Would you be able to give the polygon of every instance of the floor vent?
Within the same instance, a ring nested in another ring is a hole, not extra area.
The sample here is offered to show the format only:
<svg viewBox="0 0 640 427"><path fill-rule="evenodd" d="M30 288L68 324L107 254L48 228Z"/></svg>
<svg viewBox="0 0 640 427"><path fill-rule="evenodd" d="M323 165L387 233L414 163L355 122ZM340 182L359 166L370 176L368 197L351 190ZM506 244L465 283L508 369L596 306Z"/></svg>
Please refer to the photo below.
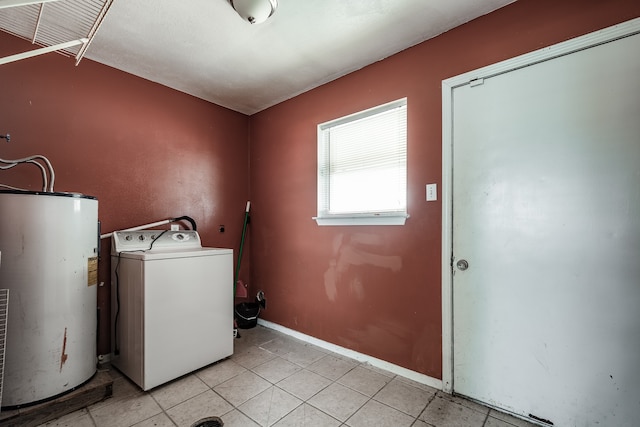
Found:
<svg viewBox="0 0 640 427"><path fill-rule="evenodd" d="M209 417L200 420L193 424L192 425L191 427L222 427L224 424L222 420L218 417Z"/></svg>

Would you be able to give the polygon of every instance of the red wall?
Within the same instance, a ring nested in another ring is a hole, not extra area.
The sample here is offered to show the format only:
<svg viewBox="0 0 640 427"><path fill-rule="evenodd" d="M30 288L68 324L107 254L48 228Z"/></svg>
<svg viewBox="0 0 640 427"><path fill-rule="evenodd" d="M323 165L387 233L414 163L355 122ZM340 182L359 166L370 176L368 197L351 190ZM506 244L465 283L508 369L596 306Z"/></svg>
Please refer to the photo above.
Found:
<svg viewBox="0 0 640 427"><path fill-rule="evenodd" d="M252 215L241 278L249 279L251 292L264 289L269 304L261 317L324 340L436 377L441 378L441 202L425 202L425 183L441 183L441 81L452 76L640 16L640 3L635 0L522 0L338 80L249 117L84 59L77 68L72 60L55 53L0 66L0 134L12 133L11 143L0 140L0 157L12 159L34 154L47 155L57 171L56 190L80 192L98 197L103 232L187 214L197 221L204 245L238 248L245 203L251 193ZM316 214L316 127L319 123L406 96L408 97L409 143L409 219L403 227L318 227L311 217ZM100 263L98 304L101 309L100 355L109 352L109 246L105 240ZM3 183L36 189L41 185L37 168L25 165L10 171L1 171ZM0 56L31 50L31 44L0 32ZM226 233L217 230L224 223Z"/></svg>
<svg viewBox="0 0 640 427"><path fill-rule="evenodd" d="M441 202L425 202L425 184L438 183L440 199L442 167L441 82L447 78L640 16L640 2L633 0L598 1L594 0L520 0L515 3L391 57L252 116L250 146L252 218L252 288L264 290L269 304L261 317L298 331L390 362L441 379ZM411 216L405 226L318 227L312 218L316 213L316 126L320 123L403 97L408 97L408 211Z"/></svg>
<svg viewBox="0 0 640 427"><path fill-rule="evenodd" d="M35 154L48 156L56 171L55 191L78 192L98 197L102 233L184 215L195 218L204 245L238 249L244 210L249 191L248 172L248 117L210 103L85 59L76 67L73 59L52 53L0 66L0 134L11 133L11 143L0 140L0 158L15 159ZM101 310L101 323L98 354L109 353L110 238L102 243L102 257L99 263L99 281L105 283L98 290L98 304ZM10 171L0 171L2 183L37 190L41 188L40 172L32 165L22 165ZM0 57L33 49L30 43L0 32ZM248 277L249 259L244 257L242 277ZM218 231L220 225L227 226L224 234Z"/></svg>

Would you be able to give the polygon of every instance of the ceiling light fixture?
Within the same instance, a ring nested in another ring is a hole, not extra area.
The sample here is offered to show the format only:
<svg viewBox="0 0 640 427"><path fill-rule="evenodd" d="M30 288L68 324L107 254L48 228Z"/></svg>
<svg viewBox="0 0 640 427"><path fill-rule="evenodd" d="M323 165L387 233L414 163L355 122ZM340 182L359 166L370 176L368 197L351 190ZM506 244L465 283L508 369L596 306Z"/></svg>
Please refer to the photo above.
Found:
<svg viewBox="0 0 640 427"><path fill-rule="evenodd" d="M252 24L258 24L267 20L275 11L277 7L277 0L230 0L231 5L242 18Z"/></svg>

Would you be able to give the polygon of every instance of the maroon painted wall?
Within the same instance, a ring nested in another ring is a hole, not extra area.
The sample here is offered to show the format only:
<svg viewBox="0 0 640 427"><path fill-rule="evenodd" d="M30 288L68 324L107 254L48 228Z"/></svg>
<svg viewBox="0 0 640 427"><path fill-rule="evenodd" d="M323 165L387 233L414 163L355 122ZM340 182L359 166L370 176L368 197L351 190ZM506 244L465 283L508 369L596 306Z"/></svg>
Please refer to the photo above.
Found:
<svg viewBox="0 0 640 427"><path fill-rule="evenodd" d="M635 0L519 0L518 2L324 86L249 117L84 59L78 67L69 59L55 53L0 66L0 133L12 133L11 143L0 141L0 157L10 159L35 154L47 155L57 170L56 190L80 192L98 197L103 232L181 215L195 217L205 245L238 248L244 208L251 185L252 217L241 277L249 279L251 292L264 289L269 303L261 317L302 332L437 378L441 378L441 301L440 288L441 202L424 202L424 184L441 181L441 80L446 78L639 16L640 4ZM409 219L404 227L318 227L311 218L316 212L316 124L406 96L409 103ZM109 352L109 245L104 241L100 263L98 304L101 309L100 354ZM2 183L37 189L41 182L34 166L22 166L11 171L0 171ZM0 56L31 50L33 45L0 32ZM224 223L226 233L217 230Z"/></svg>
<svg viewBox="0 0 640 427"><path fill-rule="evenodd" d="M633 0L598 1L594 0L520 0L515 3L391 57L252 116L250 145L252 218L252 290L259 288L265 291L268 304L261 317L298 331L390 362L441 379L441 202L425 202L425 184L438 182L440 200L442 167L441 81L447 78L640 16L640 2ZM408 211L411 216L405 226L318 227L312 218L316 213L316 126L320 123L403 97L408 97Z"/></svg>
<svg viewBox="0 0 640 427"><path fill-rule="evenodd" d="M245 204L249 193L248 170L248 117L244 115L85 59L76 67L73 59L53 53L0 66L0 134L11 133L11 143L0 140L0 158L15 159L39 153L49 158L56 171L55 191L78 192L98 197L102 233L184 215L195 218L204 246L238 248ZM109 353L110 239L103 241L99 272L98 306L102 309L98 354ZM41 188L40 172L32 165L21 165L10 171L0 171L0 183L36 190ZM33 49L30 43L0 32L0 57ZM244 257L241 277L248 278L249 258ZM224 233L218 232L220 224L227 226Z"/></svg>

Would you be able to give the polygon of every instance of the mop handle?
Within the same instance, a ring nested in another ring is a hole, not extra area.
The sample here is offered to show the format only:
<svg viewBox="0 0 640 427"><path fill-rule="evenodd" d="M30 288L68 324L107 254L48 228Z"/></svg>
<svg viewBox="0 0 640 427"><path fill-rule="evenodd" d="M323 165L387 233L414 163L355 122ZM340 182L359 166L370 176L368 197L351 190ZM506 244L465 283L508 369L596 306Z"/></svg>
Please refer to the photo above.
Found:
<svg viewBox="0 0 640 427"><path fill-rule="evenodd" d="M234 296L235 296L237 284L240 268L243 249L248 218L250 207L250 201L247 202L243 227L237 263L233 287L234 285Z"/></svg>

